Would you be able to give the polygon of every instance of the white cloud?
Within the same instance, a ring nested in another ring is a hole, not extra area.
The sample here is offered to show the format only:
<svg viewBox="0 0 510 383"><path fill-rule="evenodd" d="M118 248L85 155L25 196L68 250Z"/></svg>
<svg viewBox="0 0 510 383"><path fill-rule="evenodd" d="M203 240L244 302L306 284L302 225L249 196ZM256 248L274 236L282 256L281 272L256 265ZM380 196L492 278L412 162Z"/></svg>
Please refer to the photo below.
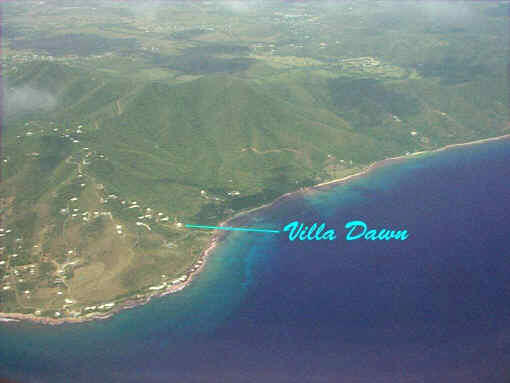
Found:
<svg viewBox="0 0 510 383"><path fill-rule="evenodd" d="M27 86L22 87L12 88L7 88L4 94L4 110L7 116L15 114L39 110L52 110L57 104L56 98L48 92L40 90Z"/></svg>

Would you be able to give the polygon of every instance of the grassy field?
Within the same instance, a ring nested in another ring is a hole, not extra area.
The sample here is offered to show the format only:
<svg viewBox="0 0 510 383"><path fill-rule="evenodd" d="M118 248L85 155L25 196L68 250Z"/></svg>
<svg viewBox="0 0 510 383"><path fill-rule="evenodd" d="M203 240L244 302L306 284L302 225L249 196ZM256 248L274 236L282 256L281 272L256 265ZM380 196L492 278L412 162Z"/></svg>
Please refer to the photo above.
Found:
<svg viewBox="0 0 510 383"><path fill-rule="evenodd" d="M3 3L4 130L2 140L2 181L0 185L0 312L20 312L53 317L80 317L94 311L109 312L113 304L134 296L148 296L158 286L190 274L210 238L210 233L185 230L182 223L216 224L240 211L267 203L284 193L357 172L374 160L509 133L507 71L508 58L507 5L483 3L437 4L437 8L418 3L351 3L213 2L174 2L137 5L127 2L84 2L67 0L39 2L25 1Z"/></svg>

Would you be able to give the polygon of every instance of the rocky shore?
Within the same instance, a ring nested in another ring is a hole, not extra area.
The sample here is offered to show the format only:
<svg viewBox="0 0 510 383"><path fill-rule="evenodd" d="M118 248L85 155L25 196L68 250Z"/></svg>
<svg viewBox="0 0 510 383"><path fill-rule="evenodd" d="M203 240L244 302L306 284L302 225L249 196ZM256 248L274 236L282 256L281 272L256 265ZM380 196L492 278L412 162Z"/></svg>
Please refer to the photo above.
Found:
<svg viewBox="0 0 510 383"><path fill-rule="evenodd" d="M106 313L93 313L74 318L56 318L40 317L32 314L10 313L0 313L0 323L14 323L22 321L28 321L48 325L58 325L68 323L80 323L95 320L102 320L110 318L117 313L123 310L133 308L148 303L151 299L171 294L181 290L188 286L196 276L203 270L207 259L220 242L225 233L215 233L210 241L208 246L202 253L199 259L202 261L199 267L195 269L189 274L186 280L178 284L169 286L162 290L145 294L138 298L132 298L117 303L115 307ZM473 141L464 143L452 144L433 150L416 152L389 158L380 161L374 162L361 171L341 178L321 183L307 188L303 190L287 193L281 196L269 203L255 208L240 212L227 220L219 224L219 226L225 226L230 222L248 214L270 207L284 199L297 194L298 193L314 191L324 187L328 187L336 185L366 174L375 169L386 164L411 158L421 155L430 154L453 148L489 142L504 139L510 139L510 133L506 135Z"/></svg>

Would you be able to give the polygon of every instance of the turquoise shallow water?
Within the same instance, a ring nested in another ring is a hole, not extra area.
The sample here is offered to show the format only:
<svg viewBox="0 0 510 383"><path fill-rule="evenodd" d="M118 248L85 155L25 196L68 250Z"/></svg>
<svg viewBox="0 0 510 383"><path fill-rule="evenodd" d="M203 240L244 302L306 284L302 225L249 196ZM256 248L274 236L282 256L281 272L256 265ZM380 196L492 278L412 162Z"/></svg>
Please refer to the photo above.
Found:
<svg viewBox="0 0 510 383"><path fill-rule="evenodd" d="M510 220L510 141L501 141L450 150L382 167L349 183L282 200L272 207L241 219L238 224L278 228L295 219L307 222L321 221L338 231L337 241L290 241L283 235L256 233L234 233L227 236L190 287L173 295L156 299L149 304L125 311L106 321L51 327L29 324L1 324L0 329L0 375L22 382L150 382L332 382L414 382L418 381L506 383L510 376L510 251L508 245ZM369 226L405 228L411 233L407 241L345 241L343 225L354 218L364 220Z"/></svg>

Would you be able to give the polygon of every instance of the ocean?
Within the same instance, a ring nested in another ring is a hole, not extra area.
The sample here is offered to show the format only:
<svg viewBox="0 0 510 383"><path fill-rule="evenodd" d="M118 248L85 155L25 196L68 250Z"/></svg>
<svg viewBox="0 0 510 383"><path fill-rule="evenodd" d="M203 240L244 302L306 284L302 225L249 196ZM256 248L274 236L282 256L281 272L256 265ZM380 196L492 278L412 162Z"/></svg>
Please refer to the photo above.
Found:
<svg viewBox="0 0 510 383"><path fill-rule="evenodd" d="M383 165L351 181L281 199L275 205L239 219L238 224L279 230L290 221L321 222L336 230L336 241L290 241L285 234L234 232L226 236L211 256L204 270L188 287L174 295L154 299L148 304L121 312L109 320L52 327L28 323L0 323L0 376L18 382L227 382L318 382L395 383L404 382L467 383L476 382L509 383L510 375L510 139L456 148ZM410 235L405 241L345 240L345 223L353 220L363 220L369 228L406 229Z"/></svg>

